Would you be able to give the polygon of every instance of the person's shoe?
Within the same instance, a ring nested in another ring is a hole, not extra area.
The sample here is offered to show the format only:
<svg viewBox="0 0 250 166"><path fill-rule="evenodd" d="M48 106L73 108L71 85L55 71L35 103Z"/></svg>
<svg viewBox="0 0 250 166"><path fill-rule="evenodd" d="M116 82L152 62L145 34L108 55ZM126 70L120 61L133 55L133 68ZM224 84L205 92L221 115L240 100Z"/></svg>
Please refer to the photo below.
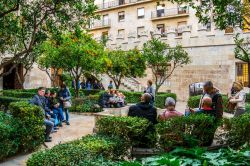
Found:
<svg viewBox="0 0 250 166"><path fill-rule="evenodd" d="M49 139L52 139L51 135L50 137L49 135Z"/></svg>
<svg viewBox="0 0 250 166"><path fill-rule="evenodd" d="M57 125L60 127L63 127L62 123L61 122Z"/></svg>
<svg viewBox="0 0 250 166"><path fill-rule="evenodd" d="M66 125L70 125L70 123L68 122L66 122Z"/></svg>
<svg viewBox="0 0 250 166"><path fill-rule="evenodd" d="M52 130L51 133L56 133L58 131L56 130Z"/></svg>
<svg viewBox="0 0 250 166"><path fill-rule="evenodd" d="M46 137L45 142L52 142L52 139L48 138L47 139Z"/></svg>
<svg viewBox="0 0 250 166"><path fill-rule="evenodd" d="M58 127L54 127L54 130L59 130L59 128Z"/></svg>
<svg viewBox="0 0 250 166"><path fill-rule="evenodd" d="M61 121L64 122L66 122L66 120Z"/></svg>

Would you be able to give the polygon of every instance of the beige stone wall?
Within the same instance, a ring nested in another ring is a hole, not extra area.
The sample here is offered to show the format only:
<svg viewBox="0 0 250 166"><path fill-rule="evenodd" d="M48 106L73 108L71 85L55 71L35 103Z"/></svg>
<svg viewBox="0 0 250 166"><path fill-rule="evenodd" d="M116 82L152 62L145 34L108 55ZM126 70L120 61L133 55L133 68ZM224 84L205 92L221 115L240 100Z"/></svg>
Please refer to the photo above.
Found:
<svg viewBox="0 0 250 166"><path fill-rule="evenodd" d="M101 33L108 31L111 36L115 39L117 37L118 29L125 29L125 36L132 32L136 32L138 27L144 26L146 31L154 31L156 28L157 24L165 24L165 27L169 26L176 27L178 22L187 21L188 26L189 25L198 25L198 21L194 14L194 10L190 9L189 10L189 16L181 17L176 17L164 19L162 20L152 21L151 17L151 13L156 10L156 1L144 0L141 1L132 5L133 6L128 6L124 5L123 7L115 8L107 10L101 10L97 13L101 16L108 14L111 24L110 28L105 28L92 31L91 32L95 37L99 37L103 34ZM137 9L143 7L145 11L145 15L144 19L138 19L137 16ZM177 8L178 5L167 1L164 1L165 7L166 9L170 9ZM123 22L118 22L118 12L122 12L120 11L125 11L125 21ZM94 3L99 4L103 3L103 1L102 0L98 0ZM104 2L106 3L115 0L108 0ZM194 30L196 30L198 26L194 26Z"/></svg>
<svg viewBox="0 0 250 166"><path fill-rule="evenodd" d="M46 73L47 72L42 71L38 68L36 64L35 64L33 68L27 75L25 79L24 86L25 89L37 88L42 86L43 87L50 88L51 86L51 81Z"/></svg>

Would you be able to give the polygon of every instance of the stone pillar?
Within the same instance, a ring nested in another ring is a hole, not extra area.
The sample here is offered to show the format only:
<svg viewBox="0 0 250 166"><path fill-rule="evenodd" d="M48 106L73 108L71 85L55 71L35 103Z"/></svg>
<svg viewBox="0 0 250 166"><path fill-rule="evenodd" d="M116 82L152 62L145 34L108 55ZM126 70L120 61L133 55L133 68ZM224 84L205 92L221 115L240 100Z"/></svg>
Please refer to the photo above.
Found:
<svg viewBox="0 0 250 166"><path fill-rule="evenodd" d="M172 27L168 29L167 32L167 38L172 39L174 39L176 36L176 29Z"/></svg>
<svg viewBox="0 0 250 166"><path fill-rule="evenodd" d="M185 27L185 29L184 29L182 34L183 38L190 38L191 34L191 28L189 27Z"/></svg>
<svg viewBox="0 0 250 166"><path fill-rule="evenodd" d="M160 31L154 31L153 33L153 37L158 39L161 38L162 35Z"/></svg>
<svg viewBox="0 0 250 166"><path fill-rule="evenodd" d="M206 36L207 32L207 28L205 26L201 25L199 25L198 28L198 35L201 36Z"/></svg>

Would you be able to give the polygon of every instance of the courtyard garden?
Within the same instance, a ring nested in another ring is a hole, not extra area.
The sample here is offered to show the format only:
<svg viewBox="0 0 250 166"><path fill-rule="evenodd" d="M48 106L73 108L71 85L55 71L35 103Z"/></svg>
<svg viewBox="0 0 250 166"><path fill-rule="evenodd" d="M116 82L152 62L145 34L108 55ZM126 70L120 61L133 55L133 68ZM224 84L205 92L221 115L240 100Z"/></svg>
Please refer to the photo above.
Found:
<svg viewBox="0 0 250 166"><path fill-rule="evenodd" d="M0 99L2 107L1 116L1 152L0 159L3 161L9 157L25 152L34 152L27 160L27 166L39 165L43 166L56 165L122 165L126 166L155 165L249 165L250 161L250 151L249 147L250 141L250 114L246 113L240 117L227 119L226 117L220 122L215 123L213 118L204 114L173 118L167 121L161 121L155 126L154 130L147 130L153 126L145 119L133 117L112 115L96 116L95 128L93 134L85 136L80 139L56 145L50 149L39 150L43 143L43 119L40 108L27 104L28 100L37 92L34 88L29 90L5 90L1 91ZM73 104L71 111L83 114L87 112L94 116L98 112L102 113L103 109L97 106L99 97L104 92L100 90L93 90L88 96L86 90L79 90L79 97L73 99ZM176 95L171 93L159 93L156 97L156 107L163 108L165 99L170 96L176 99ZM127 92L123 91L127 99L127 103L137 103L142 93L136 92ZM196 106L200 96L190 97L188 104L190 106ZM214 143L210 146L210 142L213 137ZM58 89L50 89L52 91Z"/></svg>

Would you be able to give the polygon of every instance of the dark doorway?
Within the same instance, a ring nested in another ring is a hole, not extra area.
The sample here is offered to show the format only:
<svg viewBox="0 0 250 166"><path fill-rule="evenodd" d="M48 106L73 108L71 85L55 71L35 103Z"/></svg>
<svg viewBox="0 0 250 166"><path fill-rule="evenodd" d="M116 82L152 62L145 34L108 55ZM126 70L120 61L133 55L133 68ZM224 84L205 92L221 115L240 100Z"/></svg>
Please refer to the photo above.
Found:
<svg viewBox="0 0 250 166"><path fill-rule="evenodd" d="M23 79L23 68L21 64L18 64L20 65L16 65L18 66L12 70L9 74L3 77L3 89L22 89L22 85L19 83L18 78L16 73L17 71L21 79ZM4 69L4 73L9 72L10 70L13 66L13 64L9 64L11 65L7 65Z"/></svg>

